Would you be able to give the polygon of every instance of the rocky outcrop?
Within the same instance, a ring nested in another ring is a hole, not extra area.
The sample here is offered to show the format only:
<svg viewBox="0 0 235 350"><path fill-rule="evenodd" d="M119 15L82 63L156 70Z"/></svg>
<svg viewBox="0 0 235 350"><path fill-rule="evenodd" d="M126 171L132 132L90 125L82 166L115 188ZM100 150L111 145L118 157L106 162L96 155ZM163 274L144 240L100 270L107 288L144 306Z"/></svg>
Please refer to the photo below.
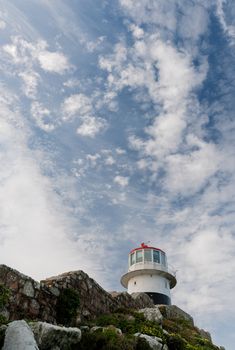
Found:
<svg viewBox="0 0 235 350"><path fill-rule="evenodd" d="M71 347L76 345L80 342L81 338L81 329L74 327L62 327L46 323L47 322L37 322L29 324L34 334L35 338L40 350L44 350L57 348L63 350L71 349Z"/></svg>
<svg viewBox="0 0 235 350"><path fill-rule="evenodd" d="M156 350L168 350L168 346L162 343L162 339L154 336L150 336L146 334L136 333L135 336L137 337L144 338L147 342L151 348L151 349Z"/></svg>
<svg viewBox="0 0 235 350"><path fill-rule="evenodd" d="M32 331L25 321L23 320L19 320L21 321L15 321L10 323L7 328L6 330L5 339L4 343L3 350L39 350Z"/></svg>
<svg viewBox="0 0 235 350"><path fill-rule="evenodd" d="M200 334L203 338L208 340L208 341L212 342L212 340L211 336L209 332L202 329L199 329Z"/></svg>
<svg viewBox="0 0 235 350"><path fill-rule="evenodd" d="M194 326L194 322L192 317L187 313L175 305L160 305L159 308L162 314L165 319L183 319L187 321L193 326Z"/></svg>
<svg viewBox="0 0 235 350"><path fill-rule="evenodd" d="M71 288L77 291L79 295L80 303L80 313L83 317L88 319L100 314L101 313L108 313L112 312L119 307L119 303L107 292L96 282L85 273L80 270L78 271L64 273L60 275L48 278L48 279L41 281L42 288L48 288L51 292L59 294L61 290Z"/></svg>
<svg viewBox="0 0 235 350"><path fill-rule="evenodd" d="M10 292L10 298L8 303L1 313L8 320L15 320L23 318L34 319L41 319L48 322L52 323L56 323L56 312L55 308L57 300L54 294L45 286L43 289L40 284L40 283L25 275L5 265L0 265L0 283L9 288Z"/></svg>
<svg viewBox="0 0 235 350"><path fill-rule="evenodd" d="M145 293L137 293L132 296L127 293L116 293L118 292L109 293L103 289L100 285L81 270L66 273L43 280L40 283L25 275L5 265L0 265L0 283L10 289L11 294L9 302L3 310L1 310L1 314L5 316L7 320L14 320L24 318L43 321L54 324L58 323L56 311L58 299L62 290L68 289L73 289L79 294L80 306L77 312L77 324L87 319L91 319L101 314L110 313L120 308L132 308L137 309L154 306L150 298Z"/></svg>
<svg viewBox="0 0 235 350"><path fill-rule="evenodd" d="M148 308L140 309L139 312L143 313L144 316L146 320L155 322L157 324L161 324L163 319L163 317L158 307L156 306L152 308Z"/></svg>
<svg viewBox="0 0 235 350"><path fill-rule="evenodd" d="M138 309L145 307L154 307L153 301L151 299L147 294L143 293L135 293L131 294L131 295L126 292L110 292L111 296L116 300L119 306L120 307Z"/></svg>

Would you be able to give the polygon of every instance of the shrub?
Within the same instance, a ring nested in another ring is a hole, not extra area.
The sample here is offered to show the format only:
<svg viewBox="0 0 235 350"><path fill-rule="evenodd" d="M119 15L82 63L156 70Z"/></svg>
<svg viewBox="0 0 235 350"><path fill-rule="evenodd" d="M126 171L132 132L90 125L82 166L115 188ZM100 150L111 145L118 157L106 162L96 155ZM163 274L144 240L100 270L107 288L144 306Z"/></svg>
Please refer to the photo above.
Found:
<svg viewBox="0 0 235 350"><path fill-rule="evenodd" d="M0 310L6 305L9 299L10 295L10 290L2 284L0 284Z"/></svg>
<svg viewBox="0 0 235 350"><path fill-rule="evenodd" d="M168 336L167 337L167 345L169 349L170 350L186 350L187 343L179 334L175 334L173 333Z"/></svg>
<svg viewBox="0 0 235 350"><path fill-rule="evenodd" d="M75 321L77 314L77 310L80 304L78 292L73 289L67 288L69 289L66 289L62 290L58 298L56 309L57 315L57 319L58 323L68 326L72 325L76 322Z"/></svg>
<svg viewBox="0 0 235 350"><path fill-rule="evenodd" d="M152 350L144 341L137 339L133 337L122 335L118 335L112 330L106 330L101 333L84 333L82 337L81 342L76 346L76 350L132 350Z"/></svg>

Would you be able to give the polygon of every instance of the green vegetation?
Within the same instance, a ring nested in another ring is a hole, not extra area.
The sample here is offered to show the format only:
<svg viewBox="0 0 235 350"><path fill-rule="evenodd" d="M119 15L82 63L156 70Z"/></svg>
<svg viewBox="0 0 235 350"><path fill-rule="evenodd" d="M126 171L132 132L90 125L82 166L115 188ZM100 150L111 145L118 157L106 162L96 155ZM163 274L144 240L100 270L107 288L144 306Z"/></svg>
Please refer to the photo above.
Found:
<svg viewBox="0 0 235 350"><path fill-rule="evenodd" d="M93 350L151 350L151 349L147 342L143 338L139 338L132 336L124 334L125 335L118 335L115 331L111 330L104 330L104 332L86 333L83 334L82 339L78 346L76 346L76 350L88 350L86 349Z"/></svg>
<svg viewBox="0 0 235 350"><path fill-rule="evenodd" d="M10 290L2 284L0 284L0 310L4 308L4 307L7 303L9 300L10 294Z"/></svg>
<svg viewBox="0 0 235 350"><path fill-rule="evenodd" d="M95 326L106 327L111 325L122 330L123 335L116 334L112 329L105 331L101 329L94 333L88 333L83 335L83 339L81 343L81 350L88 348L92 350L100 349L103 350L107 349L112 350L120 349L121 350L149 350L149 345L144 339L132 336L137 332L151 336L155 336L161 338L163 344L167 344L169 350L218 350L219 348L214 345L208 340L202 337L198 328L193 326L190 322L184 319L163 319L163 328L155 322L146 320L143 314L133 310L123 309L119 309L116 313L101 315L88 325L91 326ZM168 334L164 333L163 329L168 332Z"/></svg>
<svg viewBox="0 0 235 350"><path fill-rule="evenodd" d="M5 286L2 284L0 284L0 325L6 324L7 322L7 320L4 315L1 314L1 310L2 312L5 306L8 302L11 294L9 289Z"/></svg>
<svg viewBox="0 0 235 350"><path fill-rule="evenodd" d="M78 292L72 289L68 288L61 291L57 303L57 322L66 326L71 326L75 324L77 313L78 308L80 304L79 296Z"/></svg>

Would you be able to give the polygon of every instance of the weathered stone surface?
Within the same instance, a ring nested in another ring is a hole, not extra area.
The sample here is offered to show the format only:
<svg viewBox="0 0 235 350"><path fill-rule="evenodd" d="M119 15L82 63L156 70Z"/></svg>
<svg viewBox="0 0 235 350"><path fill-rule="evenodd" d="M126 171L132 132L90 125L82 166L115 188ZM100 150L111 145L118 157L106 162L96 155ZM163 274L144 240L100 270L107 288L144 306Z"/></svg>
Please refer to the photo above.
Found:
<svg viewBox="0 0 235 350"><path fill-rule="evenodd" d="M99 326L93 326L90 330L91 333L100 332L104 331L103 330L103 327Z"/></svg>
<svg viewBox="0 0 235 350"><path fill-rule="evenodd" d="M187 313L175 305L159 305L158 307L164 318L169 319L183 319L187 321L193 326L194 326L194 322L192 317Z"/></svg>
<svg viewBox="0 0 235 350"><path fill-rule="evenodd" d="M6 331L4 344L3 349L4 350L39 350L32 331L25 321L23 320L19 320L21 321L14 321L9 324Z"/></svg>
<svg viewBox="0 0 235 350"><path fill-rule="evenodd" d="M137 333L135 333L136 338L137 337L144 338L148 343L150 347L154 350L168 350L168 349L167 345L163 345L162 343L162 339L154 336L150 336L145 334Z"/></svg>
<svg viewBox="0 0 235 350"><path fill-rule="evenodd" d="M91 319L101 314L110 313L122 307L139 309L141 308L154 306L150 298L144 293L136 293L133 297L127 293L119 293L115 292L111 294L106 291L97 283L85 273L81 270L64 273L60 275L52 277L40 282L35 281L31 278L5 265L0 265L0 283L2 283L11 290L11 295L9 303L3 311L8 320L13 320L23 318L45 321L54 324L56 323L56 306L61 290L68 288L72 288L78 292L80 300L80 307L76 319L76 325L87 319Z"/></svg>
<svg viewBox="0 0 235 350"><path fill-rule="evenodd" d="M154 307L154 305L151 299L147 294L143 293L134 293L131 295L126 292L119 292L113 291L115 292L110 292L111 296L118 302L119 306L119 307L130 308L139 309L145 307Z"/></svg>
<svg viewBox="0 0 235 350"><path fill-rule="evenodd" d="M34 290L31 280L30 282L29 280L25 282L22 293L27 296L33 298L34 296Z"/></svg>
<svg viewBox="0 0 235 350"><path fill-rule="evenodd" d="M91 318L103 313L108 313L112 312L119 307L119 303L95 281L82 271L78 270L78 271L69 272L56 276L47 279L42 281L41 282L42 287L46 287L50 289L55 287L59 290L70 288L74 289L78 292L80 300L80 304L79 315L81 320Z"/></svg>
<svg viewBox="0 0 235 350"><path fill-rule="evenodd" d="M57 348L61 350L70 350L72 345L76 345L80 342L81 338L81 331L79 328L65 327L56 326L45 322L37 322L29 324L33 332L38 345L40 350L55 349Z"/></svg>
<svg viewBox="0 0 235 350"><path fill-rule="evenodd" d="M211 343L212 341L212 339L210 333L202 329L199 329L200 335L204 338L210 341Z"/></svg>
<svg viewBox="0 0 235 350"><path fill-rule="evenodd" d="M135 292L137 293L132 293L131 296L138 304L139 307L137 308L144 308L148 307L150 308L155 306L151 298L145 293Z"/></svg>
<svg viewBox="0 0 235 350"><path fill-rule="evenodd" d="M152 308L148 308L140 309L139 312L143 313L145 318L150 321L153 321L157 323L157 324L161 324L163 319L163 317L158 307L156 306Z"/></svg>
<svg viewBox="0 0 235 350"><path fill-rule="evenodd" d="M1 312L8 320L14 320L23 318L34 319L42 319L49 322L54 323L56 322L56 312L55 307L57 300L47 287L41 288L40 284L29 277L5 265L0 265L0 283L4 284L8 288L11 290L11 294L9 302L6 306Z"/></svg>

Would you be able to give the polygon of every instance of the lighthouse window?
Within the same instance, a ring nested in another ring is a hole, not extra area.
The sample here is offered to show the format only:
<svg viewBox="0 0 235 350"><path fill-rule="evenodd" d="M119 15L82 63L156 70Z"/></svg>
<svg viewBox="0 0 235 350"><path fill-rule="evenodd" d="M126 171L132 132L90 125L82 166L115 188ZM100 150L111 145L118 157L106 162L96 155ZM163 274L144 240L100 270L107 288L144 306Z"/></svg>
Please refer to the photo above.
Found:
<svg viewBox="0 0 235 350"><path fill-rule="evenodd" d="M153 250L153 261L157 263L160 263L160 252L156 250Z"/></svg>
<svg viewBox="0 0 235 350"><path fill-rule="evenodd" d="M130 263L132 266L135 262L135 253L132 253L131 256Z"/></svg>
<svg viewBox="0 0 235 350"><path fill-rule="evenodd" d="M143 255L142 250L138 250L140 251L136 251L136 263L144 261L143 260Z"/></svg>
<svg viewBox="0 0 235 350"><path fill-rule="evenodd" d="M166 266L166 260L165 255L162 251L161 254L161 261L162 265Z"/></svg>
<svg viewBox="0 0 235 350"><path fill-rule="evenodd" d="M152 257L151 250L149 249L145 249L144 252L144 260L147 261L152 261Z"/></svg>

